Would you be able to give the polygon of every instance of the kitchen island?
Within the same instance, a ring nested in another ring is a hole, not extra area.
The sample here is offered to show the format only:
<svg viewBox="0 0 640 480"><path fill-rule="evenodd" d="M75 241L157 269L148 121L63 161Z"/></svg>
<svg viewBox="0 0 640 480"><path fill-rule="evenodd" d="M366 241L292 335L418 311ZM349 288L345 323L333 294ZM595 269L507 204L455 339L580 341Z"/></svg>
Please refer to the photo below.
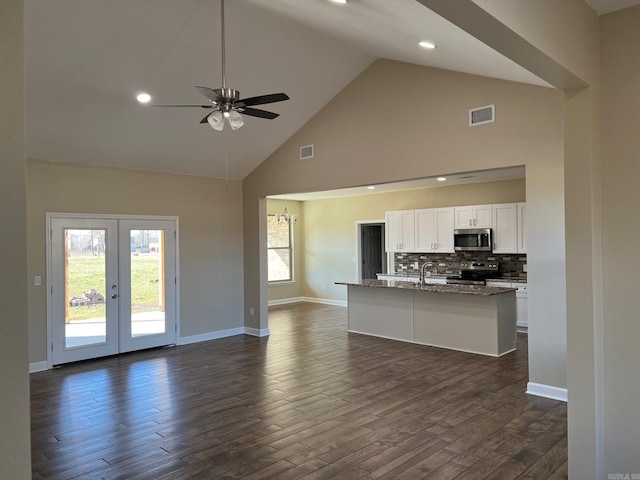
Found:
<svg viewBox="0 0 640 480"><path fill-rule="evenodd" d="M500 356L515 350L516 338L516 288L489 287L470 285L452 285L432 284L422 285L411 282L387 280L364 280L359 282L335 282L348 287L348 331L415 343L493 356Z"/></svg>

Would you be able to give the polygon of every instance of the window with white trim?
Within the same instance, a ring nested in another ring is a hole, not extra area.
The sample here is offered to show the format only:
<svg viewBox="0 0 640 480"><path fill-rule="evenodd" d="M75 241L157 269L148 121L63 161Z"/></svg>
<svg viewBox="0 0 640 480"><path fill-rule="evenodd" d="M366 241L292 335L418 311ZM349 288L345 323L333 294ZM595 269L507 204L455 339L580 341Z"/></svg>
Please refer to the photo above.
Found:
<svg viewBox="0 0 640 480"><path fill-rule="evenodd" d="M281 218L279 222L277 215L267 215L267 238L268 260L268 282L273 284L281 282L289 282L293 281L293 231L291 223Z"/></svg>

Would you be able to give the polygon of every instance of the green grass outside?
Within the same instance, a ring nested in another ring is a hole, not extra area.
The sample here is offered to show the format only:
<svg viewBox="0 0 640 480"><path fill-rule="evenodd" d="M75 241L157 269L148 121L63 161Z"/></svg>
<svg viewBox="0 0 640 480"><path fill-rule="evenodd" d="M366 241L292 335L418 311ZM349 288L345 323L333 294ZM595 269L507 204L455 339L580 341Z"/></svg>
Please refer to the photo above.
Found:
<svg viewBox="0 0 640 480"><path fill-rule="evenodd" d="M157 256L131 256L132 276L132 313L157 310L159 301L159 290L161 286L159 282L159 261ZM75 296L81 297L84 293L92 288L108 299L111 294L111 286L106 286L104 270L105 261L104 257L93 257L69 257L69 292L67 292L67 300ZM105 317L105 304L97 304L88 306L69 306L69 320L73 321Z"/></svg>

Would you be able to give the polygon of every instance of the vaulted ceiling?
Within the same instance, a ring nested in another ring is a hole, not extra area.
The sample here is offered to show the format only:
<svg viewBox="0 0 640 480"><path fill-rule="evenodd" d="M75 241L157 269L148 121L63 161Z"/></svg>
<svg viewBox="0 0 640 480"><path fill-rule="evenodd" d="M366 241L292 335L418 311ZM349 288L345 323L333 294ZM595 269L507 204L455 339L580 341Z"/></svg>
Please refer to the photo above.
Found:
<svg viewBox="0 0 640 480"><path fill-rule="evenodd" d="M248 117L240 130L219 132L198 123L204 115L204 110L155 108L138 104L134 96L144 90L152 95L152 103L202 104L204 99L194 86L221 87L221 38L220 0L25 0L25 49L27 156L32 159L197 175L241 180L378 57L545 86L549 85L432 12L415 0L352 0L344 6L325 0L226 0L226 86L240 90L242 98L281 91L287 93L291 100L263 107L281 114L274 121ZM426 39L438 45L434 50L420 49L416 43ZM611 0L588 0L596 8L612 6Z"/></svg>

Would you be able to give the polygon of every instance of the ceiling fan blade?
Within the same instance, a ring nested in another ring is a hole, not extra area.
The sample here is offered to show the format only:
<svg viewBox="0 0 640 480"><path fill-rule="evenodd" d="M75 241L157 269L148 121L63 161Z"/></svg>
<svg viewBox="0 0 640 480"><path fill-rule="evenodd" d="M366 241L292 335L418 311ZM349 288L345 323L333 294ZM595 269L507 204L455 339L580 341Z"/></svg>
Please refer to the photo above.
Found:
<svg viewBox="0 0 640 480"><path fill-rule="evenodd" d="M208 123L208 118L211 114L212 113L208 113L199 123L202 124L204 124Z"/></svg>
<svg viewBox="0 0 640 480"><path fill-rule="evenodd" d="M155 107L190 107L208 109L214 108L213 105L176 105L172 104L168 105L160 104L149 105Z"/></svg>
<svg viewBox="0 0 640 480"><path fill-rule="evenodd" d="M279 114L263 110L252 108L243 108L239 109L240 113L251 116L268 119L273 119L278 118Z"/></svg>
<svg viewBox="0 0 640 480"><path fill-rule="evenodd" d="M222 97L221 97L212 89L208 87L196 86L195 88L199 91L210 100L215 103L219 103L223 101Z"/></svg>
<svg viewBox="0 0 640 480"><path fill-rule="evenodd" d="M288 100L289 98L286 94L282 93L275 93L277 94L272 94L257 96L239 100L235 102L235 105L239 107L258 105L260 105Z"/></svg>

